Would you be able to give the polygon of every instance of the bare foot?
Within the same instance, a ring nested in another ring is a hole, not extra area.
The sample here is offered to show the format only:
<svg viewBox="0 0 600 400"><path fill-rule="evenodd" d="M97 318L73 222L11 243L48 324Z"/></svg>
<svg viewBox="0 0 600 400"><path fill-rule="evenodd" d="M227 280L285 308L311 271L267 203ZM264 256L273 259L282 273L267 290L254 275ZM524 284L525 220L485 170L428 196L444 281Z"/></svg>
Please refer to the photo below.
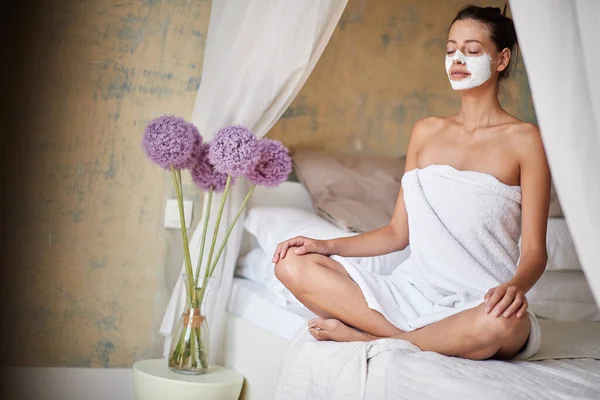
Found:
<svg viewBox="0 0 600 400"><path fill-rule="evenodd" d="M356 330L348 326L336 319L325 319L317 318L309 321L308 325L310 334L318 340L321 341L330 340L340 342L363 341L370 341L378 338L367 333Z"/></svg>

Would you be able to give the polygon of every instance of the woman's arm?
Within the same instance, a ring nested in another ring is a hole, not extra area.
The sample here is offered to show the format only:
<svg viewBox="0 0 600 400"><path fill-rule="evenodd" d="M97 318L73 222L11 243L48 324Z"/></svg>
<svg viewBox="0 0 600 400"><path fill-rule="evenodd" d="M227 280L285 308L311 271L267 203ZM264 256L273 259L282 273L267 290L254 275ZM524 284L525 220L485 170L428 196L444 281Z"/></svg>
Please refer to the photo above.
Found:
<svg viewBox="0 0 600 400"><path fill-rule="evenodd" d="M523 145L519 147L520 151L522 204L522 217L521 254L515 277L509 282L525 292L529 291L541 276L545 269L547 261L546 239L551 187L551 176L539 130L534 125L530 125L523 138Z"/></svg>
<svg viewBox="0 0 600 400"><path fill-rule="evenodd" d="M527 309L527 303L525 295L539 279L545 270L547 260L546 237L550 198L551 176L539 130L534 125L530 125L524 131L517 148L519 152L519 160L521 168L522 216L521 254L515 275L511 280L491 290L486 294L485 299L487 304L486 311L496 316L502 315L507 318L516 313L518 317L522 317Z"/></svg>
<svg viewBox="0 0 600 400"><path fill-rule="evenodd" d="M328 254L334 254L349 257L376 256L404 249L409 245L408 217L404 201L403 189L401 188L398 195L397 200L391 220L389 224L381 228L352 237L331 239L325 241ZM405 172L417 167L417 160L418 149L422 147L423 138L427 131L425 126L427 120L423 120L416 123L411 133L406 159Z"/></svg>

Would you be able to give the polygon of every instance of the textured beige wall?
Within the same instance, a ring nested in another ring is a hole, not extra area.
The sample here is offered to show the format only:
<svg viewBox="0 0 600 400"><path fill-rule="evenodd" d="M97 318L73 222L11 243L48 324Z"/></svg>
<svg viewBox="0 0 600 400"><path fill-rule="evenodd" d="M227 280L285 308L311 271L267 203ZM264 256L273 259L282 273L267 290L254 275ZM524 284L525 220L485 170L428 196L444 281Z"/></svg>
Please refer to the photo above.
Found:
<svg viewBox="0 0 600 400"><path fill-rule="evenodd" d="M13 5L11 25L6 28L14 45L12 92L16 95L13 152L11 168L20 173L12 193L12 235L10 242L12 266L19 272L12 273L11 296L5 295L5 301L18 300L3 317L8 319L11 328L3 333L18 337L14 343L3 343L3 360L13 365L44 366L124 367L141 358L158 357L161 353L163 339L157 331L171 288L165 284L169 243L174 235L162 228L163 205L170 188L170 176L147 161L139 145L143 129L150 119L166 112L190 117L198 86L211 2L194 0L139 0L126 2L114 0L27 0Z"/></svg>
<svg viewBox="0 0 600 400"><path fill-rule="evenodd" d="M268 136L282 141L290 147L299 146L321 148L338 152L395 155L405 154L411 129L415 122L423 116L448 115L458 110L461 97L452 91L445 74L444 61L448 27L458 10L467 3L504 7L504 1L426 0L350 0L341 21L315 70L293 103ZM521 64L516 75L505 87L513 100L503 99L509 110L526 121L536 122L524 68Z"/></svg>

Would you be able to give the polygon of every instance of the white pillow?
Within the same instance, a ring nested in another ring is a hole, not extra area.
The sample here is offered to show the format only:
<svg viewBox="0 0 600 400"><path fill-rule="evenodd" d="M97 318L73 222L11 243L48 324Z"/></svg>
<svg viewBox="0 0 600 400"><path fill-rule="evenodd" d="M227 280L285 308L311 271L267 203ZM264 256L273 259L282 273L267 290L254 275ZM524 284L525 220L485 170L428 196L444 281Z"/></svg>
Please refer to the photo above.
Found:
<svg viewBox="0 0 600 400"><path fill-rule="evenodd" d="M270 258L274 253L278 244L284 240L298 236L303 236L321 240L353 236L359 233L347 232L326 221L317 215L308 211L296 208L286 207L255 207L250 209L244 223L245 229L257 239L258 244ZM349 259L355 262L368 271L383 275L388 275L410 255L409 247L403 250L375 257L350 257Z"/></svg>
<svg viewBox="0 0 600 400"><path fill-rule="evenodd" d="M278 305L285 306L291 303L301 304L293 295L276 277L274 273L274 266L269 255L260 247L255 247L245 255L239 258L235 271L235 275L258 283L265 286L275 297L271 299Z"/></svg>
<svg viewBox="0 0 600 400"><path fill-rule="evenodd" d="M546 269L550 271L569 270L581 270L581 268L572 238L565 219L563 218L553 218L548 219L547 232L547 245L548 259Z"/></svg>
<svg viewBox="0 0 600 400"><path fill-rule="evenodd" d="M582 271L546 271L535 285L526 295L529 305L529 310L533 312L540 317L562 321L600 321L600 311L596 303L590 288Z"/></svg>
<svg viewBox="0 0 600 400"><path fill-rule="evenodd" d="M261 247L256 247L243 256L239 258L236 266L235 275L259 283L263 284L274 276L272 260Z"/></svg>
<svg viewBox="0 0 600 400"><path fill-rule="evenodd" d="M546 269L548 271L580 271L581 267L578 258L572 238L565 219L563 218L549 218L547 225L547 230L546 243L548 258ZM521 237L519 240L519 248L521 245Z"/></svg>

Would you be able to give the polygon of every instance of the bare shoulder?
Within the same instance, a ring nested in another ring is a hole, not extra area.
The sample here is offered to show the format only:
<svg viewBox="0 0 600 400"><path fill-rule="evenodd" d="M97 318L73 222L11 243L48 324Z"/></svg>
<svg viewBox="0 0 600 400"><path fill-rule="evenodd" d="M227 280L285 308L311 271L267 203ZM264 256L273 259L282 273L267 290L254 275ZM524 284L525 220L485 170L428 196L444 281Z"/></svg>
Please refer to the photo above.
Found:
<svg viewBox="0 0 600 400"><path fill-rule="evenodd" d="M449 123L446 118L442 117L429 117L418 120L415 124L410 137L414 137L414 141L422 142L433 136L447 127Z"/></svg>
<svg viewBox="0 0 600 400"><path fill-rule="evenodd" d="M550 191L550 172L542 137L539 129L535 124L519 122L512 127L509 133L509 142L519 162L521 173L521 182L522 186L537 187L542 184L543 189L539 189Z"/></svg>
<svg viewBox="0 0 600 400"><path fill-rule="evenodd" d="M514 149L521 160L525 159L534 155L544 155L544 148L540 130L534 123L520 122L513 124L508 131L508 135L511 146Z"/></svg>
<svg viewBox="0 0 600 400"><path fill-rule="evenodd" d="M417 161L419 154L426 144L427 143L440 132L444 130L448 123L444 118L436 117L428 117L420 120L415 124L411 133L407 154L406 165L406 169L407 171L417 167Z"/></svg>
<svg viewBox="0 0 600 400"><path fill-rule="evenodd" d="M534 124L526 122L520 122L513 124L511 132L525 141L536 141L541 140L541 136L539 128Z"/></svg>
<svg viewBox="0 0 600 400"><path fill-rule="evenodd" d="M418 120L414 127L413 131L428 132L435 131L444 127L449 123L447 118L441 117L426 117Z"/></svg>

